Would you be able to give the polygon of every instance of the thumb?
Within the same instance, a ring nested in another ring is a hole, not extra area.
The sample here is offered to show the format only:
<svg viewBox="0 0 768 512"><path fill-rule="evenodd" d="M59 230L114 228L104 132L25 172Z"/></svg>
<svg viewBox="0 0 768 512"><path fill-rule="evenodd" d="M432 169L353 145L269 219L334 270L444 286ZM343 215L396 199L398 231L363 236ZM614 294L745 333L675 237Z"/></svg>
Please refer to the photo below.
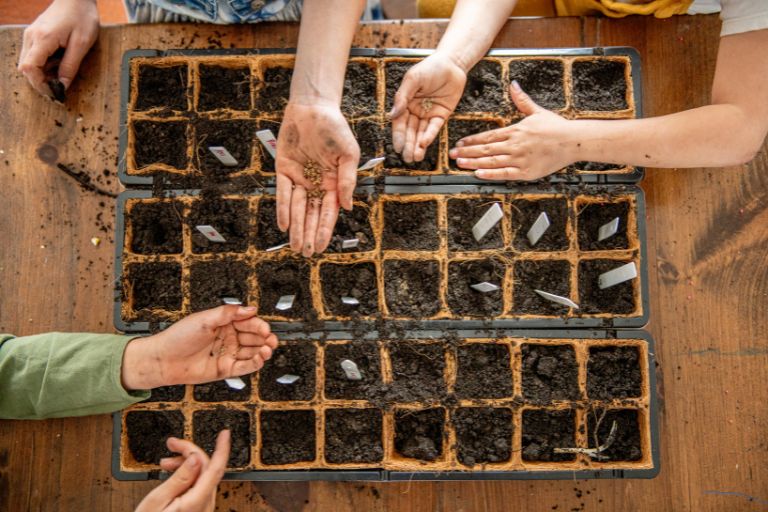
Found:
<svg viewBox="0 0 768 512"><path fill-rule="evenodd" d="M413 75L412 70L406 73L400 86L395 95L394 100L393 107L388 115L390 119L394 119L406 112L408 104L414 96L418 89L417 80Z"/></svg>
<svg viewBox="0 0 768 512"><path fill-rule="evenodd" d="M191 454L171 477L165 482L156 488L146 496L137 509L137 511L156 511L165 509L168 505L191 488L196 482L201 470L201 462L200 457L196 454Z"/></svg>
<svg viewBox="0 0 768 512"><path fill-rule="evenodd" d="M69 38L65 52L58 69L58 78L68 90L78 71L82 61L95 40L78 32L73 32Z"/></svg>
<svg viewBox="0 0 768 512"><path fill-rule="evenodd" d="M517 81L513 80L510 86L510 95L514 103L518 110L527 116L543 110L545 110L538 105L531 99L529 95L524 92Z"/></svg>
<svg viewBox="0 0 768 512"><path fill-rule="evenodd" d="M197 313L200 317L203 326L210 328L217 328L225 326L236 321L246 320L256 315L256 308L250 306L224 305Z"/></svg>

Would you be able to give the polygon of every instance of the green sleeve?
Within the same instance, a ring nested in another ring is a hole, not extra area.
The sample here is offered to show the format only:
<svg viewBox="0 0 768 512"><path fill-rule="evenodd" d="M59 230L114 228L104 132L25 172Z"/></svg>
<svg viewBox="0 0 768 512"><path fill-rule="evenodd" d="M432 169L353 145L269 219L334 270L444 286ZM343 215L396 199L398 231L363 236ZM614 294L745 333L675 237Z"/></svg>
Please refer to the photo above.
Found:
<svg viewBox="0 0 768 512"><path fill-rule="evenodd" d="M37 419L98 414L113 412L150 397L149 391L127 392L121 384L121 368L123 354L127 343L136 336L72 333L49 333L33 336L22 337L0 334L0 418L13 419Z"/></svg>

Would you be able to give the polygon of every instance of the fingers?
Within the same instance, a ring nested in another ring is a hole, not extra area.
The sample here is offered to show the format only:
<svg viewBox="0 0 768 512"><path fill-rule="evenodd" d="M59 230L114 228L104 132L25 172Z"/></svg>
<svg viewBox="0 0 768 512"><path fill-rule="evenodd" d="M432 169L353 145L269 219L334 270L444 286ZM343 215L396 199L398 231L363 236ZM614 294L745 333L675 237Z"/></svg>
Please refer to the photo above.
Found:
<svg viewBox="0 0 768 512"><path fill-rule="evenodd" d="M213 330L227 325L235 321L245 320L256 316L256 307L230 305L225 305L193 314L178 323L198 321L204 329Z"/></svg>
<svg viewBox="0 0 768 512"><path fill-rule="evenodd" d="M425 131L429 123L429 120L425 118L420 118L418 126L414 145L413 154L413 158L415 162L419 162L424 159L425 152L425 148L421 146L420 142L421 138L421 134Z"/></svg>
<svg viewBox="0 0 768 512"><path fill-rule="evenodd" d="M444 119L440 117L432 117L429 121L425 130L418 135L418 145L422 148L425 153L430 144L434 141L438 134L444 123Z"/></svg>
<svg viewBox="0 0 768 512"><path fill-rule="evenodd" d="M66 50L59 66L58 77L67 89L75 77L83 59L95 41L95 34L91 36L83 34L82 32L76 31L70 35L67 43Z"/></svg>
<svg viewBox="0 0 768 512"><path fill-rule="evenodd" d="M401 84L395 95L393 103L393 107L388 116L393 120L403 115L408 109L408 104L415 94L418 89L417 81L414 77L414 74L409 71L405 75Z"/></svg>
<svg viewBox="0 0 768 512"><path fill-rule="evenodd" d="M31 45L29 49L25 54L23 60L20 60L18 70L23 73L33 87L41 94L46 96L50 96L50 92L48 87L45 82L46 80L44 69L47 59L60 47L57 39L50 37L42 37L38 38L30 38Z"/></svg>
<svg viewBox="0 0 768 512"><path fill-rule="evenodd" d="M196 510L214 510L217 487L224 474L229 456L231 435L229 430L223 430L218 434L215 450L209 462L190 489L181 497L173 501L171 505L166 512L178 512Z"/></svg>
<svg viewBox="0 0 768 512"><path fill-rule="evenodd" d="M509 127L506 127L479 133L461 139L457 142L455 147L459 148L499 142L506 140L509 136Z"/></svg>
<svg viewBox="0 0 768 512"><path fill-rule="evenodd" d="M263 338L267 337L271 332L271 328L268 323L260 318L254 316L244 320L240 320L233 322L234 328L240 333L251 333L259 336Z"/></svg>
<svg viewBox="0 0 768 512"><path fill-rule="evenodd" d="M235 360L246 360L259 357L264 363L272 357L273 352L272 348L266 345L260 346L241 346L235 354Z"/></svg>
<svg viewBox="0 0 768 512"><path fill-rule="evenodd" d="M353 207L353 196L357 181L357 166L360 158L358 147L357 155L352 154L339 160L338 179L338 201L341 207L350 212ZM338 211L335 215L338 216Z"/></svg>
<svg viewBox="0 0 768 512"><path fill-rule="evenodd" d="M185 460L183 456L176 456L172 457L166 457L160 459L160 466L162 470L169 472L175 471L183 464Z"/></svg>
<svg viewBox="0 0 768 512"><path fill-rule="evenodd" d="M291 216L292 192L293 183L289 177L283 174L277 173L276 180L277 189L276 194L277 208L278 226L281 231L284 232L289 229Z"/></svg>
<svg viewBox="0 0 768 512"><path fill-rule="evenodd" d="M393 148L396 153L402 153L404 148L408 122L411 115L407 112L392 120L392 140Z"/></svg>
<svg viewBox="0 0 768 512"><path fill-rule="evenodd" d="M510 95L518 110L527 116L535 113L544 109L536 104L522 89L517 81L514 79L510 85Z"/></svg>
<svg viewBox="0 0 768 512"><path fill-rule="evenodd" d="M466 169L494 169L505 168L514 166L515 162L512 156L505 154L496 155L478 158L459 158L456 160L458 167Z"/></svg>
<svg viewBox="0 0 768 512"><path fill-rule="evenodd" d="M503 180L507 181L512 180L523 180L527 181L533 178L525 176L519 168L513 167L508 168L494 169L484 169L475 171L475 176L480 179L489 180Z"/></svg>
<svg viewBox="0 0 768 512"><path fill-rule="evenodd" d="M420 120L416 115L409 115L406 131L405 143L402 155L403 160L407 163L413 163L413 154L416 142L417 132Z"/></svg>
<svg viewBox="0 0 768 512"><path fill-rule="evenodd" d="M307 207L307 194L306 189L302 186L296 186L292 194L290 206L291 228L289 237L291 249L295 252L301 252L302 246L304 239L304 230Z"/></svg>
<svg viewBox="0 0 768 512"><path fill-rule="evenodd" d="M449 152L449 156L453 159L466 158L477 158L498 155L509 154L511 153L510 148L511 144L505 139L504 141L485 144L482 144L452 148Z"/></svg>
<svg viewBox="0 0 768 512"><path fill-rule="evenodd" d="M157 511L165 509L169 504L189 490L194 485L200 474L201 468L201 460L198 454L192 454L179 466L177 471L165 482L157 487L146 496L139 506L139 510L150 510Z"/></svg>
<svg viewBox="0 0 768 512"><path fill-rule="evenodd" d="M193 453L199 456L203 466L207 465L208 459L207 454L197 445L189 441L173 437L169 437L166 442L166 444L169 450L174 453L179 453L185 459L189 458Z"/></svg>
<svg viewBox="0 0 768 512"><path fill-rule="evenodd" d="M319 223L320 215L321 201L318 199L308 201L308 210L304 224L303 245L302 254L306 257L311 257L315 252L315 241Z"/></svg>
<svg viewBox="0 0 768 512"><path fill-rule="evenodd" d="M339 213L339 206L337 198L337 194L333 191L328 191L323 199L319 215L319 220L314 250L319 253L324 251L329 245L333 232Z"/></svg>

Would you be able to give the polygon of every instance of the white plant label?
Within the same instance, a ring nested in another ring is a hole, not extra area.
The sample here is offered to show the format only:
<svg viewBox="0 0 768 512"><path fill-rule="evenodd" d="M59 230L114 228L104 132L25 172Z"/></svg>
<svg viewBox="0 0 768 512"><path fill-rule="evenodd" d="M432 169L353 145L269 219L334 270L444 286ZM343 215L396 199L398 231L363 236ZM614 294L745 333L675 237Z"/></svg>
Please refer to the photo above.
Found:
<svg viewBox="0 0 768 512"><path fill-rule="evenodd" d="M617 233L619 228L621 218L617 217L609 222L601 226L598 231L598 242L600 242L611 237Z"/></svg>
<svg viewBox="0 0 768 512"><path fill-rule="evenodd" d="M575 309L579 309L579 306L568 298L549 293L541 290L535 289L534 291L540 296L545 299L558 304Z"/></svg>
<svg viewBox="0 0 768 512"><path fill-rule="evenodd" d="M225 147L221 146L211 146L207 149L219 160L219 162L223 165L228 167L237 166L238 162Z"/></svg>
<svg viewBox="0 0 768 512"><path fill-rule="evenodd" d="M626 281L633 279L637 277L637 270L634 262L630 262L617 268L601 274L598 278L598 284L600 289L606 289Z"/></svg>
<svg viewBox="0 0 768 512"><path fill-rule="evenodd" d="M276 305L276 309L280 311L285 311L290 310L293 306L294 301L296 296L294 295L285 295L280 297Z"/></svg>
<svg viewBox="0 0 768 512"><path fill-rule="evenodd" d="M284 248L289 246L291 244L288 242L279 245L268 248L267 248L265 252L272 252L277 251Z"/></svg>
<svg viewBox="0 0 768 512"><path fill-rule="evenodd" d="M225 379L225 383L231 388L237 390L241 390L245 388L246 384L241 378L235 377L231 378Z"/></svg>
<svg viewBox="0 0 768 512"><path fill-rule="evenodd" d="M550 226L551 224L546 212L541 212L541 213L536 220L527 233L527 237L531 246L535 246Z"/></svg>
<svg viewBox="0 0 768 512"><path fill-rule="evenodd" d="M257 131L256 135L266 149L273 158L276 158L276 150L277 140L273 133L269 129Z"/></svg>
<svg viewBox="0 0 768 512"><path fill-rule="evenodd" d="M475 224L472 229L475 240L479 242L503 217L503 212L499 203L494 203Z"/></svg>
<svg viewBox="0 0 768 512"><path fill-rule="evenodd" d="M341 297L341 299L342 303L348 305L352 306L356 306L360 304L358 299L357 299L353 297Z"/></svg>
<svg viewBox="0 0 768 512"><path fill-rule="evenodd" d="M342 249L349 249L356 248L358 247L360 242L359 239L355 238L353 239L343 240L342 243Z"/></svg>
<svg viewBox="0 0 768 512"><path fill-rule="evenodd" d="M487 293L499 290L499 286L488 282L483 282L479 283L470 285L471 288L479 292L483 293Z"/></svg>
<svg viewBox="0 0 768 512"><path fill-rule="evenodd" d="M223 304L228 305L242 305L242 303L239 299L231 297L224 297L221 299Z"/></svg>
<svg viewBox="0 0 768 512"><path fill-rule="evenodd" d="M340 362L341 367L345 373L347 379L352 380L362 380L362 375L357 365L352 360L346 359Z"/></svg>
<svg viewBox="0 0 768 512"><path fill-rule="evenodd" d="M275 380L280 384L289 385L294 383L300 379L300 377L295 375L290 374L286 374Z"/></svg>
<svg viewBox="0 0 768 512"><path fill-rule="evenodd" d="M371 159L364 164L358 168L358 171L363 171L371 169L375 167L381 163L385 160L385 157L377 157Z"/></svg>
<svg viewBox="0 0 768 512"><path fill-rule="evenodd" d="M213 226L207 225L199 225L195 228L206 237L209 241L219 243L223 243L227 241Z"/></svg>

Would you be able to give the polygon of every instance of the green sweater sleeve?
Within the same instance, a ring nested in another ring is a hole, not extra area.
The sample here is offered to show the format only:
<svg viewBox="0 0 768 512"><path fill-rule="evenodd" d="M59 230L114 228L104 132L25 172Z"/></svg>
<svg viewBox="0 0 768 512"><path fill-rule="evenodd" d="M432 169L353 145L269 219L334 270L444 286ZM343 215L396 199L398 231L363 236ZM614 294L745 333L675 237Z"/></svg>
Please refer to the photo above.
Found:
<svg viewBox="0 0 768 512"><path fill-rule="evenodd" d="M72 333L49 333L33 336L22 337L0 334L0 418L13 419L37 419L98 414L113 412L150 397L149 391L127 392L121 384L121 368L123 354L127 343L136 336Z"/></svg>

